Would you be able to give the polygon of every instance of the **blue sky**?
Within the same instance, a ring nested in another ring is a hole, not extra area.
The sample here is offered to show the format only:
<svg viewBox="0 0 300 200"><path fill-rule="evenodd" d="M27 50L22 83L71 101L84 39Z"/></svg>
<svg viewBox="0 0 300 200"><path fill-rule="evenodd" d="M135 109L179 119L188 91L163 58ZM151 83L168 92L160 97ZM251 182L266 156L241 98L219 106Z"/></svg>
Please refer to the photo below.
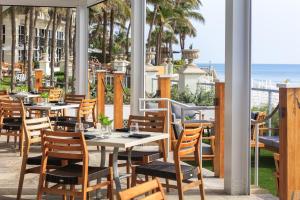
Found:
<svg viewBox="0 0 300 200"><path fill-rule="evenodd" d="M252 17L252 63L259 64L300 64L300 0L252 0L253 4ZM225 45L225 0L203 0L203 5L201 11L206 20L205 25L194 23L198 31L198 35L196 38L188 39L186 42L186 48L188 48L191 43L194 48L200 49L200 59L196 62L203 63L207 63L211 61L214 63L224 63Z"/></svg>

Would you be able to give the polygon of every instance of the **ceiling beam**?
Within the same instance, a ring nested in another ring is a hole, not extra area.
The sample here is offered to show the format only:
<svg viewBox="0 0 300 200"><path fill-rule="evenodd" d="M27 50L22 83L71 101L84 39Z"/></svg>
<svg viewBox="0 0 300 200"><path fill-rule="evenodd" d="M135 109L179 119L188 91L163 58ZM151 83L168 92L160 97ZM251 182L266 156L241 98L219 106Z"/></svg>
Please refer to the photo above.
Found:
<svg viewBox="0 0 300 200"><path fill-rule="evenodd" d="M14 5L25 6L29 6L48 7L76 7L82 5L87 5L87 0L37 0L39 1L33 0L0 0L0 5Z"/></svg>
<svg viewBox="0 0 300 200"><path fill-rule="evenodd" d="M106 0L87 0L87 6L89 7L102 2Z"/></svg>

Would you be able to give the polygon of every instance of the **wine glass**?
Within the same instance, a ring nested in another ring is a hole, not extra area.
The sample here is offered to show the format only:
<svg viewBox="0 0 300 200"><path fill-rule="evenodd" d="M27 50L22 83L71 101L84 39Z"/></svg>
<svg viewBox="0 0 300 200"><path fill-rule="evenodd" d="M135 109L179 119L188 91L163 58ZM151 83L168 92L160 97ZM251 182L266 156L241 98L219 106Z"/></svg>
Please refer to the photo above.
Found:
<svg viewBox="0 0 300 200"><path fill-rule="evenodd" d="M83 132L84 130L84 128L83 123L76 123L75 126L75 132Z"/></svg>
<svg viewBox="0 0 300 200"><path fill-rule="evenodd" d="M130 125L130 129L129 133L131 134L135 134L139 133L139 128L138 123L133 123Z"/></svg>

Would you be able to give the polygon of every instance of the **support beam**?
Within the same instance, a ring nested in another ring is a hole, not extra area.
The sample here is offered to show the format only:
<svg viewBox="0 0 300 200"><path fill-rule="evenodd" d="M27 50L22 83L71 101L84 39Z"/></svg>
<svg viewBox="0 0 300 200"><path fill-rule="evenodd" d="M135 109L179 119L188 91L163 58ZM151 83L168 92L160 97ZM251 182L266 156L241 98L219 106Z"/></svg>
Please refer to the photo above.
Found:
<svg viewBox="0 0 300 200"><path fill-rule="evenodd" d="M43 86L42 83L44 75L44 73L42 69L36 69L35 72L35 88L37 91Z"/></svg>
<svg viewBox="0 0 300 200"><path fill-rule="evenodd" d="M225 83L220 82L216 82L215 87L215 94L216 100L215 98L216 103L215 114L215 146L215 151L214 168L215 176L221 178L225 177L224 176L224 117L225 97Z"/></svg>
<svg viewBox="0 0 300 200"><path fill-rule="evenodd" d="M160 97L162 98L166 98L171 99L171 81L172 75L158 75L158 89L160 93ZM162 108L167 108L168 105L167 102L164 102L160 101L159 103L159 107ZM170 127L169 133L171 133L171 126L167 126L167 118L166 113L164 110L163 113L165 117L165 128ZM170 134L170 138L172 138L171 136ZM167 130L166 131L167 133Z"/></svg>
<svg viewBox="0 0 300 200"><path fill-rule="evenodd" d="M132 41L131 47L132 51L131 56L131 114L137 115L141 114L139 111L139 98L145 98L145 53L146 49L145 40L145 35L146 13L146 0L131 0L132 13L131 14L132 31L131 35Z"/></svg>
<svg viewBox="0 0 300 200"><path fill-rule="evenodd" d="M124 79L124 72L114 72L114 129L123 128L123 92L122 83Z"/></svg>
<svg viewBox="0 0 300 200"><path fill-rule="evenodd" d="M104 70L100 70L98 71L97 72L97 111L98 117L101 114L105 115L105 77L106 71Z"/></svg>
<svg viewBox="0 0 300 200"><path fill-rule="evenodd" d="M251 75L250 71L251 61L251 1L247 0L226 0L226 25L225 74L225 104L225 161L224 159L225 174L224 178L225 190L228 194L235 195L248 195L250 192L250 107Z"/></svg>
<svg viewBox="0 0 300 200"><path fill-rule="evenodd" d="M77 6L76 19L76 62L75 75L76 79L75 82L76 94L83 94L87 96L88 94L88 36L89 38L88 30L88 26L89 22L88 18L89 14L88 10L86 6L79 6L78 8Z"/></svg>
<svg viewBox="0 0 300 200"><path fill-rule="evenodd" d="M279 151L280 155L279 178L279 198L283 200L292 199L292 193L296 191L300 192L300 153L299 155L300 137L299 131L300 129L300 109L299 105L300 89L300 85L296 86L289 86L288 84L284 84L280 86L279 93L279 100L280 122L280 130L279 134L280 140L280 146Z"/></svg>
<svg viewBox="0 0 300 200"><path fill-rule="evenodd" d="M52 1L46 0L6 0L0 0L0 5L4 5L29 6L48 7L76 7L82 5L82 6L86 6L87 2L86 0L50 0ZM91 0L87 0L89 1Z"/></svg>

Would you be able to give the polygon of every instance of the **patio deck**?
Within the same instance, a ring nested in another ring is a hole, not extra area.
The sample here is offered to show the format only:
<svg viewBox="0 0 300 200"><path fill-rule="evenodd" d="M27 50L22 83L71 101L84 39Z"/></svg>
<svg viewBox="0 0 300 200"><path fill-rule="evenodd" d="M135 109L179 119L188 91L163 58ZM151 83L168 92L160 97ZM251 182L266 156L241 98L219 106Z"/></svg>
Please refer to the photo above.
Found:
<svg viewBox="0 0 300 200"><path fill-rule="evenodd" d="M21 162L21 158L18 152L13 149L13 144L6 145L6 137L1 137L0 141L0 200L12 200L16 198ZM237 199L241 200L246 199L256 200L257 199L272 200L277 198L263 191L258 190L260 194L253 194L250 196L229 196L224 193L223 187L223 179L218 179L213 177L213 173L207 170L204 171L205 183L205 189L208 200L224 200ZM38 181L37 175L30 174L25 176L25 178L22 199L34 200L36 198L35 193L36 195L37 179ZM89 153L90 151L90 165L98 165L100 162L100 152L97 151L95 147L91 147ZM200 199L199 190L195 189L185 193L186 199L191 200L196 200ZM176 190L171 190L172 191L166 195L169 200L174 200L178 199ZM38 148L32 153L32 155L39 153ZM49 197L48 200L55 199L61 199L56 197ZM108 149L108 154L110 151Z"/></svg>

